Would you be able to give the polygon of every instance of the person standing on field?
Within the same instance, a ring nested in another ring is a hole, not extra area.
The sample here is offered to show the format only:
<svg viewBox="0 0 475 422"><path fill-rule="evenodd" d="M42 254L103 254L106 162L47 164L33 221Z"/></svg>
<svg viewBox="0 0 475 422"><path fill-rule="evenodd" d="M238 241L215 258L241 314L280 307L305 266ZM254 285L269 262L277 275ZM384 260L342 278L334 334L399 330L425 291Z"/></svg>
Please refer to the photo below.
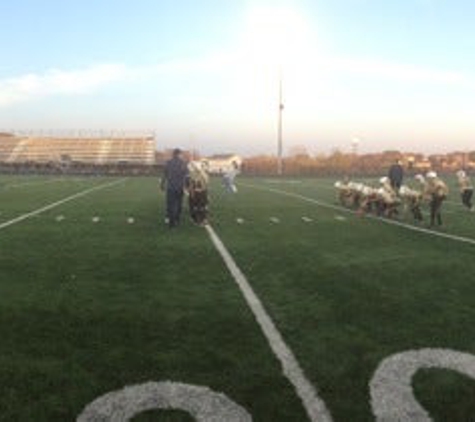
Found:
<svg viewBox="0 0 475 422"><path fill-rule="evenodd" d="M442 205L447 196L449 192L447 185L440 179L434 171L429 171L426 176L426 181L427 181L424 195L429 199L430 211L430 227L433 227L436 221L439 226L442 225L442 221L441 212Z"/></svg>
<svg viewBox="0 0 475 422"><path fill-rule="evenodd" d="M208 197L208 184L209 178L201 163L193 161L188 164L189 176L187 184L190 216L194 223L200 225L204 225L208 223L208 206L209 202Z"/></svg>
<svg viewBox="0 0 475 422"><path fill-rule="evenodd" d="M182 210L182 205L185 186L189 171L187 164L181 157L182 151L177 148L173 150L172 157L165 165L164 172L161 182L161 189L166 191L166 221L171 229L179 224Z"/></svg>
<svg viewBox="0 0 475 422"><path fill-rule="evenodd" d="M237 188L235 184L235 179L236 177L239 173L239 167L237 163L233 161L231 165L223 175L223 181L226 191L230 193L235 193L237 192Z"/></svg>
<svg viewBox="0 0 475 422"><path fill-rule="evenodd" d="M388 176L391 188L397 193L401 187L404 175L404 171L400 160L397 160L394 164L390 166L388 173Z"/></svg>
<svg viewBox="0 0 475 422"><path fill-rule="evenodd" d="M473 185L470 179L464 170L459 170L456 175L457 175L458 182L460 190L462 202L464 206L468 208L471 211L475 211L472 203L473 189Z"/></svg>

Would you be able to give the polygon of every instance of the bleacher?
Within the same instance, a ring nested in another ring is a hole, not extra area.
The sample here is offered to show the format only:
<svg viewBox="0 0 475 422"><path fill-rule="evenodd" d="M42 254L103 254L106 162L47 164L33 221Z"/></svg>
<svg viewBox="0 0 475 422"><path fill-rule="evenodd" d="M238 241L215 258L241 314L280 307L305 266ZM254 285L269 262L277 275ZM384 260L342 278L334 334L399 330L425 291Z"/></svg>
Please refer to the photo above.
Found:
<svg viewBox="0 0 475 422"><path fill-rule="evenodd" d="M0 134L0 162L6 162L11 155L17 146L19 142L19 139L9 134L2 134L4 133Z"/></svg>
<svg viewBox="0 0 475 422"><path fill-rule="evenodd" d="M149 136L145 137L97 138L67 138L45 137L22 137L0 134L0 162L9 163L46 163L67 161L90 164L121 164L125 163L132 164L151 165L155 163L155 145L153 137Z"/></svg>

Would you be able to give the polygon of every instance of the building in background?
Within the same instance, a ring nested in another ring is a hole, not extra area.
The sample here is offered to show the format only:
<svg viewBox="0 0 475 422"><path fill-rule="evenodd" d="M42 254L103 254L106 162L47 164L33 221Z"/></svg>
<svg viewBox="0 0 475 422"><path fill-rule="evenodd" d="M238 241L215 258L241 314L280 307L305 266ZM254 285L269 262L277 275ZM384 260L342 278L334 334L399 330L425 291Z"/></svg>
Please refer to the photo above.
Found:
<svg viewBox="0 0 475 422"><path fill-rule="evenodd" d="M222 174L236 167L240 170L242 165L242 159L239 155L233 154L223 154L219 155L215 155L201 159L202 164L209 174Z"/></svg>

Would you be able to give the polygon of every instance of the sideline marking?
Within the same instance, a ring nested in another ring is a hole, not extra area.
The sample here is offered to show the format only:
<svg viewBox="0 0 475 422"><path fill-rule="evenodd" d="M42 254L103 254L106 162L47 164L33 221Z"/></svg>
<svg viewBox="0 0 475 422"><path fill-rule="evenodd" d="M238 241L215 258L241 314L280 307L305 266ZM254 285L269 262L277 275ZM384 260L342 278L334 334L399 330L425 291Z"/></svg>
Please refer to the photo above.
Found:
<svg viewBox="0 0 475 422"><path fill-rule="evenodd" d="M33 211L22 215L6 222L0 224L0 230L20 222L29 218L40 214L46 211L54 208L65 203L82 196L86 195L91 192L115 185L128 179L127 178L123 178L112 182L96 186L67 197L61 200L55 202Z"/></svg>
<svg viewBox="0 0 475 422"><path fill-rule="evenodd" d="M225 264L241 291L247 303L254 315L272 350L280 362L282 366L283 373L295 388L297 394L300 398L307 413L311 421L320 422L332 422L331 416L323 401L319 397L315 388L307 379L295 356L283 339L272 320L266 311L258 296L256 295L248 281L218 236L210 225L206 225L205 227L214 245L220 254Z"/></svg>
<svg viewBox="0 0 475 422"><path fill-rule="evenodd" d="M384 223L401 227L406 229L439 237L475 245L475 239L436 231L420 227L414 226L394 220L367 215L365 217ZM243 186L259 190L271 192L295 198L318 205L322 207L356 215L355 211L340 206L334 205L295 193L285 191L276 189L257 186L249 184L240 184Z"/></svg>

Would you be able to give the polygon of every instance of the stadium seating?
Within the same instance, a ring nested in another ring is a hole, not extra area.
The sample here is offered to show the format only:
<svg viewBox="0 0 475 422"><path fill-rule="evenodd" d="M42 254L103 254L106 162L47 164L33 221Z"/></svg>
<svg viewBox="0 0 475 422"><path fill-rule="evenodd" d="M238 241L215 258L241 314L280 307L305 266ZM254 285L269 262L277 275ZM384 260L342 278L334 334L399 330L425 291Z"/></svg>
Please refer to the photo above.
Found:
<svg viewBox="0 0 475 422"><path fill-rule="evenodd" d="M0 162L2 162L7 161L7 160L12 154L15 149L18 145L19 141L19 139L14 137L8 136L0 136Z"/></svg>
<svg viewBox="0 0 475 422"><path fill-rule="evenodd" d="M141 164L155 164L155 145L153 137L135 138L137 137L109 138L69 138L0 136L0 162L15 163L35 162L40 163L69 161L97 164L116 164L120 163Z"/></svg>

